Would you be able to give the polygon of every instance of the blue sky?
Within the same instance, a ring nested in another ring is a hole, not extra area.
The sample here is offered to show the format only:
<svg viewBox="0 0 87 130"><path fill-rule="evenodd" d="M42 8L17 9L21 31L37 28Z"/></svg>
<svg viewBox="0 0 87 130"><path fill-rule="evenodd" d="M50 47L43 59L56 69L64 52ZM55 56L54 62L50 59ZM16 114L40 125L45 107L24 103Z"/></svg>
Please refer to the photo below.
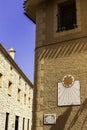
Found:
<svg viewBox="0 0 87 130"><path fill-rule="evenodd" d="M11 47L15 49L16 51L15 56L15 60L18 65L23 71L32 82L33 82L34 72L34 57L35 39L35 27L36 25L24 15L24 11L23 6L24 0L9 0L3 1L5 0L0 0L0 42L5 48L8 51Z"/></svg>

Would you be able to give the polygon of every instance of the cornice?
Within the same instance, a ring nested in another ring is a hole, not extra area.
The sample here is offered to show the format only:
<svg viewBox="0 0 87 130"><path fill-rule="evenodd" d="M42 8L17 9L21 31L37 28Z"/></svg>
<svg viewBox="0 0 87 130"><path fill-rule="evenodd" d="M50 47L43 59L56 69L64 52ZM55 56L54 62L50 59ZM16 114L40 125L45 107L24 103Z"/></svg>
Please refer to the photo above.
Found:
<svg viewBox="0 0 87 130"><path fill-rule="evenodd" d="M23 5L24 5L25 14L24 12L24 14L35 23L36 23L36 11L38 7L38 3L39 4L45 0L26 0Z"/></svg>
<svg viewBox="0 0 87 130"><path fill-rule="evenodd" d="M0 45L0 50L2 53L6 58L12 65L17 71L24 79L29 85L29 86L33 88L33 84L31 82L20 68L12 58L10 55L5 49L2 45L1 43Z"/></svg>

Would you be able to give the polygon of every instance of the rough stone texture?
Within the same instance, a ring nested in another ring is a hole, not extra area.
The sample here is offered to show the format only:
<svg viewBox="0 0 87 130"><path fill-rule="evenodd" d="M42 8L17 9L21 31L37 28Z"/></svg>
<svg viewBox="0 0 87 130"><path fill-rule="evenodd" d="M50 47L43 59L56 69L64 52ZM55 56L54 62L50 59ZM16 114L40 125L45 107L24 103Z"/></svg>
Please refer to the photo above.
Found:
<svg viewBox="0 0 87 130"><path fill-rule="evenodd" d="M71 129L69 130L77 129L77 130L81 128L85 130L87 129L87 126L85 126L86 120L86 116L85 118L87 111L86 112L87 102L87 97L86 93L87 91L86 86L87 82L86 77L87 79L87 63L86 65L87 59L87 53L84 54L74 55L67 57L65 57L54 59L45 60L45 68L44 73L45 77L44 88L44 100L45 108L44 113L56 113L58 118L57 117L57 122L55 126L56 127L52 126L50 130L60 129L63 130L63 129L66 130ZM80 80L81 90L81 106L77 106L61 107L57 107L58 97L57 99L58 92L57 83L60 82L65 74L70 74L74 76L75 78L75 80ZM46 129L46 126L44 126L44 129ZM62 121L62 125L60 124Z"/></svg>
<svg viewBox="0 0 87 130"><path fill-rule="evenodd" d="M64 1L65 0L53 0L55 1L50 0L52 1L47 1L38 5L38 10L36 14L36 20L37 32L36 39L35 64L35 81L34 86L35 84L34 93L34 102L33 107L34 105L33 118L33 125L32 130L83 130L87 130L87 77L87 23L84 21L87 20L87 7L86 9L87 2L86 0L80 1L82 0L76 0L77 14L77 20L78 28L67 31L61 32L56 32L57 26L57 21L56 17L57 13L57 4ZM79 80L81 89L80 91L81 93L80 99L81 97L81 105L77 106L74 106L58 107L58 82L61 82L63 77L67 74L70 74L74 76L75 80ZM46 114L54 114L52 113L56 114L57 118L56 123L55 125L44 125L43 120L43 115Z"/></svg>
<svg viewBox="0 0 87 130"><path fill-rule="evenodd" d="M2 80L0 90L0 130L5 130L6 113L9 113L9 119L8 126L8 130L14 130L15 128L15 116L19 116L19 128L17 129L22 130L23 124L23 118L25 118L25 130L27 130L27 123L29 118L29 130L31 129L32 121L32 97L33 91L31 87L24 79L12 65L8 60L2 53L1 51L0 54L0 72L2 75ZM12 82L12 88L11 93L12 94L8 95L8 85L9 81ZM17 100L17 97L18 89L19 87L21 91L20 96L20 101ZM24 103L24 94L26 94L26 106ZM19 85L19 82L19 76L21 76L21 81ZM30 104L29 101L29 96L31 99ZM10 69L12 66L12 70Z"/></svg>

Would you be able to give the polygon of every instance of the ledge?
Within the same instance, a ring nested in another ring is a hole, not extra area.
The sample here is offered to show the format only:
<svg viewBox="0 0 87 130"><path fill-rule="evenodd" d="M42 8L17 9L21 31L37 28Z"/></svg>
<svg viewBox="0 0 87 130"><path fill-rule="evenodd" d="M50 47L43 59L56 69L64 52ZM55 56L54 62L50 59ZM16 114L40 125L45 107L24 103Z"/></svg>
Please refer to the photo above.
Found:
<svg viewBox="0 0 87 130"><path fill-rule="evenodd" d="M38 7L38 3L39 4L45 0L26 0L24 3L24 7L25 13L24 14L35 23L36 23L36 11Z"/></svg>

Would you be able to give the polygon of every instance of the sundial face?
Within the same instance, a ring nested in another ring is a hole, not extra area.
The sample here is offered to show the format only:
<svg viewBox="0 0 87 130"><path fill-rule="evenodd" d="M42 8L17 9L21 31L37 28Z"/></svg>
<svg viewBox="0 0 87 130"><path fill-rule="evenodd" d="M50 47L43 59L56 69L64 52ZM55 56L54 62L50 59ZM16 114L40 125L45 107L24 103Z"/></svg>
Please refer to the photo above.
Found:
<svg viewBox="0 0 87 130"><path fill-rule="evenodd" d="M75 80L74 77L75 76L69 75L65 75L62 80L62 82L59 82L58 85L58 106L62 106L73 105L80 105L80 84L79 80Z"/></svg>

